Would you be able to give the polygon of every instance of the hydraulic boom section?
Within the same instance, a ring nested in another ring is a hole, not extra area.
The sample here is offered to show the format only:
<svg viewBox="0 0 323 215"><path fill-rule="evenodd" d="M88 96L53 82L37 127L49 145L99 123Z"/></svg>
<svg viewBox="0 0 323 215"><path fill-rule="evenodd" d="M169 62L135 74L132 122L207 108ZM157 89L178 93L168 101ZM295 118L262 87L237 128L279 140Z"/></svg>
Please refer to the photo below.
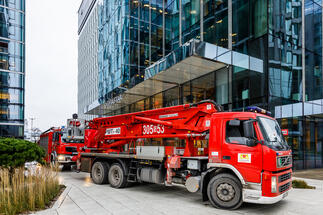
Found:
<svg viewBox="0 0 323 215"><path fill-rule="evenodd" d="M195 139L204 138L207 134L210 127L210 119L212 114L221 110L218 105L211 101L204 101L196 104L188 104L139 112L115 116L94 119L89 125L90 129L87 131L91 135L87 135L89 139L87 147L105 151L105 150L118 149L119 152L122 145L134 143L139 139L152 138L177 138L186 140L186 143L193 143ZM187 152L185 149L185 154L192 155L191 147L187 146Z"/></svg>

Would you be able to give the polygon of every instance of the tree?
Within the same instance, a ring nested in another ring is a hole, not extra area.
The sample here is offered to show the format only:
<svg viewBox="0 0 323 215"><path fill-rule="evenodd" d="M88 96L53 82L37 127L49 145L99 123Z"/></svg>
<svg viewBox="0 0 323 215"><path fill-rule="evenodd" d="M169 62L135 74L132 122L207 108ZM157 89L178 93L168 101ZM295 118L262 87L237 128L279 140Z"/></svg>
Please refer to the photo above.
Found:
<svg viewBox="0 0 323 215"><path fill-rule="evenodd" d="M25 140L10 138L0 138L0 167L2 167L12 169L14 168L23 166L26 162L36 161L40 163L44 163L44 161L45 151L35 143L30 142Z"/></svg>

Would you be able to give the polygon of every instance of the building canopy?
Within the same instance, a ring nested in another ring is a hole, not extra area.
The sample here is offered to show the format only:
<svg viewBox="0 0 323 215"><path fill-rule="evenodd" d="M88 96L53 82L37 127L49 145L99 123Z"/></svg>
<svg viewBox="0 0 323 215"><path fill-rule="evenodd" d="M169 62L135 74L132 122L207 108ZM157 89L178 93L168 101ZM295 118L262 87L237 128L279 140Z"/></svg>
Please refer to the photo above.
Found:
<svg viewBox="0 0 323 215"><path fill-rule="evenodd" d="M145 70L145 80L129 89L122 89L123 92L102 104L97 101L90 105L88 108L87 114L101 115L107 115L111 112L144 99L148 97L164 91L182 84L188 81L198 78L207 74L230 66L230 65L245 69L251 70L256 72L263 73L263 61L259 59L224 48L205 42L194 39L192 39L147 68Z"/></svg>

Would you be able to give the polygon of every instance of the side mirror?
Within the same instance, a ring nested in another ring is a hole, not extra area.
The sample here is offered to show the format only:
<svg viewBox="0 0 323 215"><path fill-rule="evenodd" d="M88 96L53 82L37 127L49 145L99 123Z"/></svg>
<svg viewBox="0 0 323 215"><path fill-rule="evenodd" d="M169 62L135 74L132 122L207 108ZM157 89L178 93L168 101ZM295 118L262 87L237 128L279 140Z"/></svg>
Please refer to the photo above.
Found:
<svg viewBox="0 0 323 215"><path fill-rule="evenodd" d="M253 122L253 120L247 120L249 121L244 121L243 124L244 136L251 139L254 139L255 137Z"/></svg>
<svg viewBox="0 0 323 215"><path fill-rule="evenodd" d="M250 147L252 147L256 146L258 142L254 139L247 139L246 141L246 145Z"/></svg>

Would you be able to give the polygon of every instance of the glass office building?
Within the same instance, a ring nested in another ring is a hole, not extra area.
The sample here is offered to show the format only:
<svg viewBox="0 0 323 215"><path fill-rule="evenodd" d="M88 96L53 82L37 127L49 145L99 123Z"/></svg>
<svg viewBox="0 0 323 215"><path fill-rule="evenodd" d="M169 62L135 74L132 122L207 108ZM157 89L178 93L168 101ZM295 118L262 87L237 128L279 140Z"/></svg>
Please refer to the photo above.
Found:
<svg viewBox="0 0 323 215"><path fill-rule="evenodd" d="M24 138L24 96L25 74L25 0L0 0L0 137L9 137Z"/></svg>
<svg viewBox="0 0 323 215"><path fill-rule="evenodd" d="M240 110L251 105L256 105L270 110L279 121L283 129L288 129L287 139L293 150L294 156L294 169L301 169L323 167L323 129L322 28L322 0L163 0L120 0L112 1L104 0L99 2L99 41L98 60L99 72L98 101L87 114L111 115L179 104L196 102L206 99L212 99L223 106L225 110Z"/></svg>
<svg viewBox="0 0 323 215"><path fill-rule="evenodd" d="M83 0L78 11L78 95L77 99L78 103L78 115L80 119L90 120L96 117L95 115L88 115L84 114L88 111L88 106L92 104L92 102L96 101L98 97L98 62L97 58L98 54L98 8L97 4L98 0Z"/></svg>

